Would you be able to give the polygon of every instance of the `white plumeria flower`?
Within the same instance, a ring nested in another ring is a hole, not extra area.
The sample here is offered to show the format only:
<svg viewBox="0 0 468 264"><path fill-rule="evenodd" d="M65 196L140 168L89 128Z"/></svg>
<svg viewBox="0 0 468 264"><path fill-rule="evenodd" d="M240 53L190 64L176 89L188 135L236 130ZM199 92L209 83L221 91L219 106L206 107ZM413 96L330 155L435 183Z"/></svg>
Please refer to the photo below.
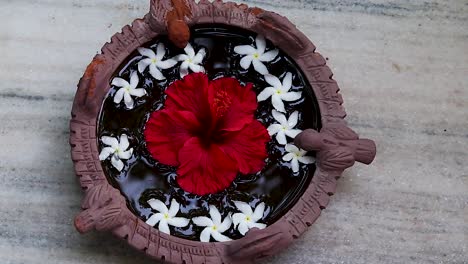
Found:
<svg viewBox="0 0 468 264"><path fill-rule="evenodd" d="M145 89L141 88L137 88L139 82L139 78L137 72L133 72L130 78L130 82L118 77L114 78L111 83L113 86L120 87L117 91L114 96L114 103L119 104L123 99L125 104L128 109L132 109L134 106L134 101L132 96L137 97L141 97L147 94Z"/></svg>
<svg viewBox="0 0 468 264"><path fill-rule="evenodd" d="M307 151L298 148L294 145L290 144L285 145L285 150L288 152L283 158L284 161L290 161L293 172L298 172L299 170L299 162L305 164L311 164L315 162L314 158L310 156L305 156L307 153Z"/></svg>
<svg viewBox="0 0 468 264"><path fill-rule="evenodd" d="M210 209L209 213L211 217L211 219L207 217L201 216L203 217L196 217L192 219L195 225L199 226L206 227L201 233L200 237L200 241L205 242L209 242L211 236L215 240L219 242L223 242L232 240L230 238L222 234L222 233L226 231L230 228L232 224L232 220L230 216L226 217L222 222L221 215L216 207L210 204Z"/></svg>
<svg viewBox="0 0 468 264"><path fill-rule="evenodd" d="M203 72L205 71L204 67L200 65L202 63L204 56L205 58L206 52L204 48L200 49L196 55L195 51L190 43L188 43L184 50L186 54L182 54L177 57L178 62L179 61L183 61L180 67L180 74L181 78L189 74L189 68L193 73Z"/></svg>
<svg viewBox="0 0 468 264"><path fill-rule="evenodd" d="M235 205L240 212L233 215L233 219L234 227L236 227L241 234L245 236L248 230L255 228L263 229L267 226L262 223L257 223L263 216L265 208L265 203L261 203L256 207L254 212L248 203L238 201L234 201Z"/></svg>
<svg viewBox="0 0 468 264"><path fill-rule="evenodd" d="M184 227L189 224L190 220L182 217L176 217L180 207L179 203L174 199L172 199L169 210L166 206L162 201L155 199L150 199L148 202L150 206L159 212L154 214L145 222L151 226L155 226L159 221L158 229L162 232L170 235L169 225L177 227Z"/></svg>
<svg viewBox="0 0 468 264"><path fill-rule="evenodd" d="M101 141L107 146L102 149L100 153L99 158L101 161L106 160L111 155L111 163L119 172L123 170L124 164L121 160L127 160L131 158L133 151L133 147L128 150L129 144L127 135L122 134L119 141L117 138L106 136L102 136Z"/></svg>
<svg viewBox="0 0 468 264"><path fill-rule="evenodd" d="M141 74L149 65L149 70L152 77L153 77L157 80L163 80L167 78L162 74L161 69L167 69L173 67L178 62L174 59L163 60L166 52L165 47L163 43L159 43L156 49L156 53L151 49L144 48L142 47L138 48L138 51L141 55L147 57L143 59L138 63L138 70Z"/></svg>
<svg viewBox="0 0 468 264"><path fill-rule="evenodd" d="M268 131L270 136L272 136L276 134L276 138L279 144L285 145L287 142L286 136L294 139L298 134L302 132L302 130L294 129L298 122L298 115L299 115L298 111L294 111L287 120L285 115L273 109L272 114L275 120L280 123L273 124L268 127Z"/></svg>
<svg viewBox="0 0 468 264"><path fill-rule="evenodd" d="M263 75L268 74L268 70L266 66L265 66L263 62L269 62L274 60L277 56L279 52L277 49L265 52L266 48L266 41L263 35L257 35L255 42L256 42L256 48L249 45L242 45L234 47L234 52L235 52L241 55L245 55L240 62L241 67L246 70L253 64L255 70L259 73Z"/></svg>
<svg viewBox="0 0 468 264"><path fill-rule="evenodd" d="M264 101L270 97L272 102L273 107L278 111L286 113L283 100L288 102L295 101L301 98L302 92L290 92L292 85L292 75L289 71L285 76L282 83L278 77L269 74L265 75L265 81L272 86L264 89L257 97L258 101Z"/></svg>

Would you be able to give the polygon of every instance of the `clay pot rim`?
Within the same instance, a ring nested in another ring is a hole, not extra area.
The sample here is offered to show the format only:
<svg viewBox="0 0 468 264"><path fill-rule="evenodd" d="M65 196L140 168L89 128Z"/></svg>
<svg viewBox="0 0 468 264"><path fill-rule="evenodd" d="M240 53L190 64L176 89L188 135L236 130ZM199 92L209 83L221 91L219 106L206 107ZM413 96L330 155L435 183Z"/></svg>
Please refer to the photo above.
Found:
<svg viewBox="0 0 468 264"><path fill-rule="evenodd" d="M121 33L116 34L103 46L101 54L96 55L87 68L79 83L72 110L70 144L75 171L86 194L82 204L83 212L78 215L75 221L76 228L82 233L94 229L101 231L110 231L119 237L126 239L130 245L157 259L164 259L171 263L247 263L255 258L273 254L286 247L296 238L306 231L308 226L314 223L329 201L329 196L335 192L336 182L345 168L331 168L321 165L319 156L317 168L310 184L295 205L275 223L262 230L252 230L243 238L228 242L198 242L167 235L148 225L127 208L124 196L110 185L105 176L99 158L96 127L102 103L110 88L109 79L125 59L138 47L165 33L164 15L157 1L153 0L151 10L143 19L138 19L123 28ZM319 106L321 118L322 130L341 128L347 128L344 119L346 114L341 104L343 103L337 83L332 79L332 72L326 65L326 61L320 54L315 52L315 46L287 19L275 13L231 3L201 1L199 4L189 3L192 13L186 20L189 26L200 24L219 24L238 27L262 34L291 57L302 71L304 76L311 86ZM111 206L114 210L112 216L102 212ZM260 239L265 241L257 243Z"/></svg>

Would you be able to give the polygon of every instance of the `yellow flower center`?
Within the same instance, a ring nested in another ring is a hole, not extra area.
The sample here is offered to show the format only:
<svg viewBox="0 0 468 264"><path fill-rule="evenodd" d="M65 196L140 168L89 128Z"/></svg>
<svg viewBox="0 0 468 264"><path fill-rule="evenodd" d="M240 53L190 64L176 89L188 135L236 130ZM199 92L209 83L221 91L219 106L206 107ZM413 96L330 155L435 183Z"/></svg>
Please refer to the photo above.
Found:
<svg viewBox="0 0 468 264"><path fill-rule="evenodd" d="M249 216L248 216L244 219L247 221L251 221L251 217Z"/></svg>
<svg viewBox="0 0 468 264"><path fill-rule="evenodd" d="M278 89L279 90L276 90L277 95L278 94L281 94L282 92L282 91Z"/></svg>
<svg viewBox="0 0 468 264"><path fill-rule="evenodd" d="M151 61L153 64L157 62L157 59L155 58L154 57Z"/></svg>
<svg viewBox="0 0 468 264"><path fill-rule="evenodd" d="M256 60L257 59L261 56L257 53L254 53L253 56Z"/></svg>
<svg viewBox="0 0 468 264"><path fill-rule="evenodd" d="M166 220L169 219L169 215L170 214L166 213L165 212L164 217Z"/></svg>
<svg viewBox="0 0 468 264"><path fill-rule="evenodd" d="M130 86L127 86L123 89L125 89L125 91L129 92L130 88Z"/></svg>
<svg viewBox="0 0 468 264"><path fill-rule="evenodd" d="M214 225L213 227L212 225L212 230L216 231L218 229L216 225Z"/></svg>
<svg viewBox="0 0 468 264"><path fill-rule="evenodd" d="M193 61L190 57L187 61L190 63L194 62Z"/></svg>

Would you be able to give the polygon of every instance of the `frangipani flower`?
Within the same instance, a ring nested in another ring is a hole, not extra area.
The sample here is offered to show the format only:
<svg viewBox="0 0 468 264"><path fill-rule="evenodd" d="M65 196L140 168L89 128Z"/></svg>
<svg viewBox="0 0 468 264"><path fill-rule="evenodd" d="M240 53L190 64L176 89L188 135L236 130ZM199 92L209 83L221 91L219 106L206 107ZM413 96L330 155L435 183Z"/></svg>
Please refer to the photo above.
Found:
<svg viewBox="0 0 468 264"><path fill-rule="evenodd" d="M132 96L139 97L146 95L146 90L142 88L136 88L139 82L139 78L137 73L133 71L130 78L130 82L118 77L114 78L111 83L113 86L120 87L117 91L114 96L114 103L119 104L123 99L127 108L131 110L134 106L134 101Z"/></svg>
<svg viewBox="0 0 468 264"><path fill-rule="evenodd" d="M286 112L283 101L287 101L288 102L297 100L301 98L301 92L289 92L292 86L292 74L288 72L284 78L282 84L278 77L269 74L265 75L265 81L272 86L264 89L257 97L258 101L264 101L270 97L272 102L273 107L278 111L282 112Z"/></svg>
<svg viewBox="0 0 468 264"><path fill-rule="evenodd" d="M251 83L243 87L237 79L226 77L210 81L207 75L202 73L192 73L172 83L165 92L167 96L163 110L153 112L147 121L144 133L147 148L153 158L165 165L178 167L176 180L180 187L188 192L199 195L213 194L228 188L239 173L246 175L260 171L264 166L267 156L266 143L271 140L266 129L254 116L257 106L256 96Z"/></svg>
<svg viewBox="0 0 468 264"><path fill-rule="evenodd" d="M240 212L241 213L235 213L232 218L233 218L234 227L236 227L241 234L245 236L248 230L252 228L256 228L263 229L267 226L265 225L267 224L259 223L258 222L263 216L265 208L265 203L261 203L257 205L257 206L253 211L249 204L245 203L246 202L234 201L235 205Z"/></svg>
<svg viewBox="0 0 468 264"><path fill-rule="evenodd" d="M230 216L226 217L222 222L221 215L216 207L212 205L209 206L210 210L209 212L211 219L207 217L201 216L203 217L196 217L192 219L195 225L199 226L206 227L201 233L200 237L200 241L205 242L209 242L211 236L215 240L219 242L223 242L232 240L230 238L222 234L222 233L226 231L230 228L232 224L232 220Z"/></svg>
<svg viewBox="0 0 468 264"><path fill-rule="evenodd" d="M117 138L106 136L102 136L101 141L107 146L102 149L100 153L99 158L101 161L106 160L111 155L111 163L119 172L123 170L124 164L121 159L127 160L131 158L133 151L133 147L128 150L129 144L127 135L123 134L120 137L120 142Z"/></svg>
<svg viewBox="0 0 468 264"><path fill-rule="evenodd" d="M253 64L255 70L259 73L263 75L268 74L268 70L266 66L265 66L263 62L269 62L274 60L277 56L279 52L277 49L265 52L266 48L266 42L265 38L261 35L257 35L255 42L256 42L256 48L249 45L242 45L234 47L234 52L235 52L241 55L245 55L240 62L241 67L246 70Z"/></svg>
<svg viewBox="0 0 468 264"><path fill-rule="evenodd" d="M151 76L157 80L163 80L167 78L163 75L160 70L163 69L167 69L173 67L178 62L174 59L163 60L166 52L165 47L163 43L159 43L156 49L156 53L151 49L144 48L142 47L138 48L138 51L141 55L147 57L143 59L138 63L138 70L141 74L149 65L149 69Z"/></svg>
<svg viewBox="0 0 468 264"><path fill-rule="evenodd" d="M273 109L272 114L275 120L279 122L275 124L270 125L267 130L272 137L275 133L276 135L277 142L283 145L287 144L286 136L294 139L298 134L302 132L302 131L298 129L294 129L298 122L298 117L299 113L295 110L289 117L289 119L286 119L285 115Z"/></svg>
<svg viewBox="0 0 468 264"><path fill-rule="evenodd" d="M159 221L158 230L169 235L170 233L169 225L177 227L184 227L189 224L190 220L182 217L176 217L180 207L179 203L174 199L172 199L169 210L166 206L162 201L155 199L150 199L148 202L150 206L159 212L154 214L145 222L151 226L155 226Z"/></svg>
<svg viewBox="0 0 468 264"><path fill-rule="evenodd" d="M189 42L184 49L185 53L187 54L182 54L177 57L178 62L179 61L183 61L180 67L180 74L181 78L182 78L188 74L189 74L189 68L193 73L203 72L205 71L203 66L200 65L206 53L205 49L203 48L200 49L196 55L195 52L191 44Z"/></svg>
<svg viewBox="0 0 468 264"><path fill-rule="evenodd" d="M307 151L298 148L294 145L290 144L285 145L285 150L288 152L283 158L284 161L290 161L293 172L298 172L299 170L299 162L305 164L311 164L315 162L314 158L310 156L305 156L307 153Z"/></svg>

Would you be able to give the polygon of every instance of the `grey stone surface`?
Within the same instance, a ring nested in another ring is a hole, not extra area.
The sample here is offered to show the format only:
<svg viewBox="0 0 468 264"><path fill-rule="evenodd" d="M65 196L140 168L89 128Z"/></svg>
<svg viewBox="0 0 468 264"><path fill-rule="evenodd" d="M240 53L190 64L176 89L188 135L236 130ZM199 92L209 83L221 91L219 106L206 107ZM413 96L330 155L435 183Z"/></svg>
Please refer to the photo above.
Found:
<svg viewBox="0 0 468 264"><path fill-rule="evenodd" d="M320 53L327 57L344 96L350 126L363 136L374 139L378 146L378 157L371 166L357 165L345 173L330 204L310 230L287 250L264 263L289 263L468 263L468 2L464 0L441 1L367 0L305 0L283 1L253 0L244 2L286 15L315 43ZM144 264L153 262L108 234L93 233L81 236L72 227L73 216L78 212L82 194L73 172L68 145L68 130L69 114L77 82L93 56L114 32L147 12L148 1L96 0L0 0L0 81L0 264L38 263L89 263Z"/></svg>

